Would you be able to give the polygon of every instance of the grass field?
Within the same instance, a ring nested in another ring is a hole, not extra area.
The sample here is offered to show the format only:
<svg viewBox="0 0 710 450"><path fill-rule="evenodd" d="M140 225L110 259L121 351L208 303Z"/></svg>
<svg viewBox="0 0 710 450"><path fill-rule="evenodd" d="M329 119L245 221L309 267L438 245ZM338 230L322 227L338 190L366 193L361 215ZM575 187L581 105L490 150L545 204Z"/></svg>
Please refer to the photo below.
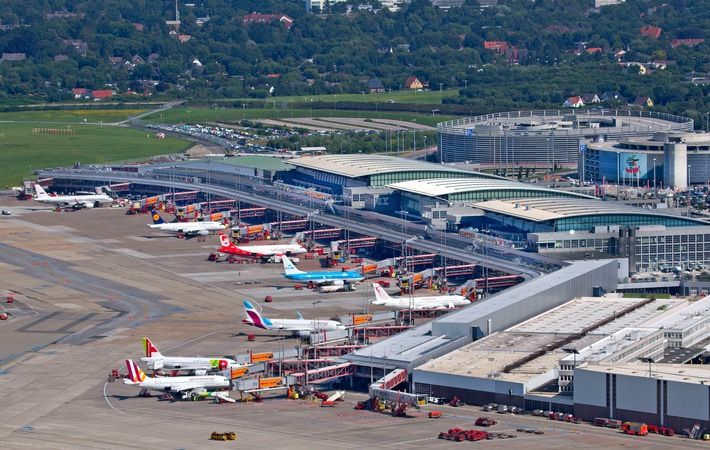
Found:
<svg viewBox="0 0 710 450"><path fill-rule="evenodd" d="M452 118L452 116L398 112L357 111L347 110L311 110L289 109L250 109L228 108L175 108L147 116L143 119L148 122L166 123L170 124L179 123L205 123L219 121L235 121L247 119L269 119L307 117L338 117L371 118L402 120L433 126L437 123Z"/></svg>
<svg viewBox="0 0 710 450"><path fill-rule="evenodd" d="M327 102L349 102L384 103L391 101L398 103L441 104L443 98L459 96L459 89L448 89L440 91L435 90L418 92L410 90L397 91L384 93L342 94L333 94L298 96L281 96L271 97L265 100L267 103L276 102L277 104L285 102L316 102L320 101ZM252 99L237 99L234 101L245 100L254 100Z"/></svg>
<svg viewBox="0 0 710 450"><path fill-rule="evenodd" d="M120 127L83 125L75 125L71 127L75 133L71 135L33 134L33 128L39 127L48 128L61 128L51 124L29 123L0 123L0 187L18 185L24 177L30 176L35 169L65 166L71 166L74 162L89 163L99 163L125 160L183 151L191 146L190 142L173 138L157 139L143 131Z"/></svg>
<svg viewBox="0 0 710 450"><path fill-rule="evenodd" d="M124 120L130 116L136 115L146 110L138 109L108 109L104 110L92 109L86 110L52 110L32 111L10 112L0 112L0 122L10 121L19 122L71 123L81 123L85 122L94 123L105 123L118 122Z"/></svg>

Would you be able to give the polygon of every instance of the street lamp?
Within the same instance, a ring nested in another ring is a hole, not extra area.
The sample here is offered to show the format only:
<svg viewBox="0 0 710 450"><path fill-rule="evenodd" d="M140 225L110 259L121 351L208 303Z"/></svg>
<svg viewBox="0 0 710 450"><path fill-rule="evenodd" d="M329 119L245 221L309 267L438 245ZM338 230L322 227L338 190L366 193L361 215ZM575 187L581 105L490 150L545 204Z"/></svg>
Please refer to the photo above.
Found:
<svg viewBox="0 0 710 450"><path fill-rule="evenodd" d="M653 158L654 172L654 182L653 186L655 191L657 188L657 184L656 171L657 167L656 163L657 159L655 158Z"/></svg>
<svg viewBox="0 0 710 450"><path fill-rule="evenodd" d="M490 378L494 378L493 363L497 360L493 357L488 357L489 365L490 369L489 376Z"/></svg>
<svg viewBox="0 0 710 450"><path fill-rule="evenodd" d="M314 331L319 331L318 328L319 328L319 324L318 305L323 302L319 300L317 300L312 302L314 309Z"/></svg>
<svg viewBox="0 0 710 450"><path fill-rule="evenodd" d="M652 363L656 362L652 359L654 358L647 357L639 358L639 360L643 362L647 362L649 365L649 378L653 377L652 376Z"/></svg>

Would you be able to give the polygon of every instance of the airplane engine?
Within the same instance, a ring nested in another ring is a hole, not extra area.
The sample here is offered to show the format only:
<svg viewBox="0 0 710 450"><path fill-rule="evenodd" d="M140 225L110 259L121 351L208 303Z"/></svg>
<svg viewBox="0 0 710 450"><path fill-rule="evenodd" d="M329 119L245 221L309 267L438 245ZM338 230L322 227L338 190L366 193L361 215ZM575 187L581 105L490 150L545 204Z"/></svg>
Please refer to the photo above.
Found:
<svg viewBox="0 0 710 450"><path fill-rule="evenodd" d="M196 233L200 236L207 236L209 235L209 231L205 230L200 230Z"/></svg>
<svg viewBox="0 0 710 450"><path fill-rule="evenodd" d="M302 330L295 333L299 338L304 339L310 337L311 333L310 331Z"/></svg>
<svg viewBox="0 0 710 450"><path fill-rule="evenodd" d="M203 376L207 374L207 371L203 369L199 369L201 370L196 370L194 371L196 376Z"/></svg>
<svg viewBox="0 0 710 450"><path fill-rule="evenodd" d="M83 205L85 208L94 208L98 202L87 202L83 203Z"/></svg>

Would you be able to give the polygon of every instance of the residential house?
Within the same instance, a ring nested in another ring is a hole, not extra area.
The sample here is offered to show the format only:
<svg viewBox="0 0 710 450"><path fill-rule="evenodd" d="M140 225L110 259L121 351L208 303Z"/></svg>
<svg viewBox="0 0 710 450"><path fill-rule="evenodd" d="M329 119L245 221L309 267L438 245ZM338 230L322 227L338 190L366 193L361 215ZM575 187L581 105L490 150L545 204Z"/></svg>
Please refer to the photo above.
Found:
<svg viewBox="0 0 710 450"><path fill-rule="evenodd" d="M88 97L89 91L88 89L82 88L73 88L71 91L75 99L80 99Z"/></svg>
<svg viewBox="0 0 710 450"><path fill-rule="evenodd" d="M136 54L131 58L131 62L135 67L135 65L144 64L145 62L145 60L140 56Z"/></svg>
<svg viewBox="0 0 710 450"><path fill-rule="evenodd" d="M371 79L367 81L367 86L368 88L370 93L383 93L385 92L385 88L383 84L380 80L376 78Z"/></svg>
<svg viewBox="0 0 710 450"><path fill-rule="evenodd" d="M147 58L147 62L151 64L155 63L159 60L160 56L159 54L155 53L151 53Z"/></svg>
<svg viewBox="0 0 710 450"><path fill-rule="evenodd" d="M695 38L697 39L673 39L670 44L671 48L675 48L681 46L694 47L703 43L704 43L704 39L700 38Z"/></svg>
<svg viewBox="0 0 710 450"><path fill-rule="evenodd" d="M145 26L143 24L137 23L132 23L133 26L135 30L140 32L144 31Z"/></svg>
<svg viewBox="0 0 710 450"><path fill-rule="evenodd" d="M203 17L197 17L195 20L195 24L198 26L202 26L206 23L211 20L211 17L210 16L207 16Z"/></svg>
<svg viewBox="0 0 710 450"><path fill-rule="evenodd" d="M594 7L596 8L600 8L605 6L616 5L625 2L625 0L595 0Z"/></svg>
<svg viewBox="0 0 710 450"><path fill-rule="evenodd" d="M644 107L652 107L655 105L654 104L651 98L647 96L637 96L633 103L633 106Z"/></svg>
<svg viewBox="0 0 710 450"><path fill-rule="evenodd" d="M255 23L270 24L274 22L278 22L282 24L282 26L288 30L291 28L294 23L293 19L286 15L276 14L262 14L254 12L243 17L243 25L249 25Z"/></svg>
<svg viewBox="0 0 710 450"><path fill-rule="evenodd" d="M586 93L581 96L582 100L585 104L599 103L602 101L601 100L597 94L593 93Z"/></svg>
<svg viewBox="0 0 710 450"><path fill-rule="evenodd" d="M114 93L114 91L110 90L92 90L91 92L91 96L95 101L99 101L105 99L109 99L113 97Z"/></svg>
<svg viewBox="0 0 710 450"><path fill-rule="evenodd" d="M415 90L424 88L425 84L418 79L418 78L414 76L409 76L405 81L405 88Z"/></svg>
<svg viewBox="0 0 710 450"><path fill-rule="evenodd" d="M115 57L109 57L109 63L113 66L121 66L124 62L124 61L123 57L117 56L113 56Z"/></svg>
<svg viewBox="0 0 710 450"><path fill-rule="evenodd" d="M88 44L82 40L74 39L63 40L64 45L74 48L74 50L82 56L86 56L88 49Z"/></svg>
<svg viewBox="0 0 710 450"><path fill-rule="evenodd" d="M617 61L621 62L621 61L626 53L627 53L626 51L622 49L623 50L619 50L614 53L614 56Z"/></svg>
<svg viewBox="0 0 710 450"><path fill-rule="evenodd" d="M277 73L270 73L266 75L267 80L268 79L279 79L281 76L281 74Z"/></svg>
<svg viewBox="0 0 710 450"><path fill-rule="evenodd" d="M589 47L585 49L585 52L588 54L602 54L603 51L602 48L598 47Z"/></svg>
<svg viewBox="0 0 710 450"><path fill-rule="evenodd" d="M647 25L640 28L639 32L641 36L657 39L659 38L662 32L662 28L656 26L648 25Z"/></svg>
<svg viewBox="0 0 710 450"><path fill-rule="evenodd" d="M499 54L504 54L510 45L505 41L484 41L484 49L490 50L494 51Z"/></svg>
<svg viewBox="0 0 710 450"><path fill-rule="evenodd" d="M607 91L602 94L601 99L604 102L613 102L622 100L621 94L617 91Z"/></svg>
<svg viewBox="0 0 710 450"><path fill-rule="evenodd" d="M410 52L410 44L397 44L396 46L397 50L399 50L405 52ZM390 53L392 53L391 50Z"/></svg>
<svg viewBox="0 0 710 450"><path fill-rule="evenodd" d="M575 108L579 108L584 106L585 104L581 96L573 96L568 98L567 98L563 104L564 107Z"/></svg>
<svg viewBox="0 0 710 450"><path fill-rule="evenodd" d="M192 61L192 65L196 67L201 67L204 65L199 61L200 60L196 58Z"/></svg>
<svg viewBox="0 0 710 450"><path fill-rule="evenodd" d="M27 58L25 53L2 53L2 58L1 56L0 61L5 62L18 62L23 61Z"/></svg>
<svg viewBox="0 0 710 450"><path fill-rule="evenodd" d="M180 43L185 43L191 40L192 38L192 36L188 34L178 34L177 38Z"/></svg>

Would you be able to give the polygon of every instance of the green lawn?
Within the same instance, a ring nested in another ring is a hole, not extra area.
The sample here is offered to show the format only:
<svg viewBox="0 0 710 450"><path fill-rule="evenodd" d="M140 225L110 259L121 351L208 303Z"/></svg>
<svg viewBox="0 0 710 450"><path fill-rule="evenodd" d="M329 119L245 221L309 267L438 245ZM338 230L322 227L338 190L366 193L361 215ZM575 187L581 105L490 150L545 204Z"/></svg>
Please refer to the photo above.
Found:
<svg viewBox="0 0 710 450"><path fill-rule="evenodd" d="M321 117L339 117L372 118L402 120L434 126L439 122L451 119L454 116L410 113L411 112L386 112L342 110L310 110L288 109L250 109L228 108L185 108L181 107L155 113L144 118L146 122L169 123L204 123L220 121L230 122L247 119L268 119L310 117L316 118Z"/></svg>
<svg viewBox="0 0 710 450"><path fill-rule="evenodd" d="M33 122L44 122L48 123L57 122L80 123L86 122L101 123L119 122L126 119L127 117L139 114L145 111L141 109L88 109L86 110L46 110L30 111L8 112L0 112L0 121Z"/></svg>
<svg viewBox="0 0 710 450"><path fill-rule="evenodd" d="M39 133L33 133L33 128L67 128L66 125L31 123L0 123L0 187L18 185L24 177L30 176L34 169L64 166L71 166L74 162L91 163L100 163L140 158L183 151L191 146L190 142L173 138L158 139L144 131L120 127L81 125L70 126L75 133L71 135L58 135Z"/></svg>
<svg viewBox="0 0 710 450"><path fill-rule="evenodd" d="M441 104L443 98L455 96L459 95L459 89L449 89L440 91L436 90L418 92L410 90L406 90L383 93L347 94L331 94L300 96L283 96L271 97L264 100L268 103L274 101L278 104L285 102L345 102L385 103L391 101L398 103ZM236 99L233 101L246 100L255 100L253 99Z"/></svg>

